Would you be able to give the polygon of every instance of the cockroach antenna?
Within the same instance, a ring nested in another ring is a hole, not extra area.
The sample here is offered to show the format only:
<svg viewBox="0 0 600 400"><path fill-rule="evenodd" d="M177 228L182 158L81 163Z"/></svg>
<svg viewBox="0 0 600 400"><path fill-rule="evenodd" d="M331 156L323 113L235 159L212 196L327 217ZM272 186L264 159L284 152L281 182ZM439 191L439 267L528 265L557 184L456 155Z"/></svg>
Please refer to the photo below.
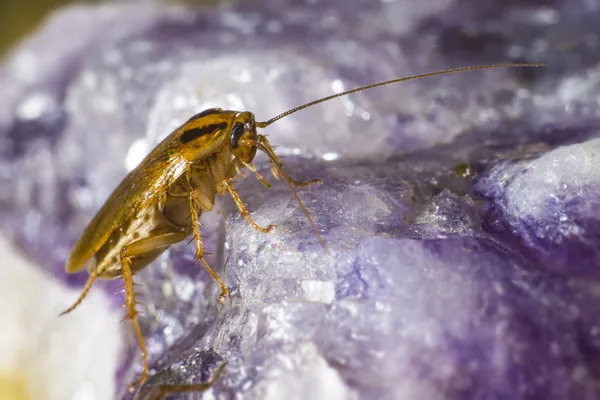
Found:
<svg viewBox="0 0 600 400"><path fill-rule="evenodd" d="M547 67L546 63L509 63L507 64L500 64L476 66L472 66L450 69L393 79L356 88L328 96L297 106L278 115L265 122L257 122L256 126L260 128L264 128L281 119L302 110L327 101L350 94L360 92L374 88L407 81L428 77L458 73L463 72L474 71L486 69L519 68Z"/></svg>

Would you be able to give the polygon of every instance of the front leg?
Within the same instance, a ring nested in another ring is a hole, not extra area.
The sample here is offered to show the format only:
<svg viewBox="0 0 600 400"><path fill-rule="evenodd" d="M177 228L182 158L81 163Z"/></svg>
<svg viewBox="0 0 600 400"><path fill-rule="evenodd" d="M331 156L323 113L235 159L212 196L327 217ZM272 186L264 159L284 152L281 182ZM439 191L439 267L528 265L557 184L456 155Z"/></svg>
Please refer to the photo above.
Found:
<svg viewBox="0 0 600 400"><path fill-rule="evenodd" d="M262 176L254 166L251 162L247 163L239 159L237 161L254 173L258 181L265 187L269 189L271 188L271 184L262 177ZM239 167L236 162L236 168L240 169L239 168Z"/></svg>
<svg viewBox="0 0 600 400"><path fill-rule="evenodd" d="M280 179L280 174L283 174L285 179L289 181L292 184L297 187L304 187L308 186L313 183L322 184L322 180L317 178L307 181L298 181L294 179L285 172L283 168L283 164L279 158L275 153L270 143L264 135L258 135L258 142L264 146L265 150L269 156L269 161L271 165L271 173L276 179Z"/></svg>
<svg viewBox="0 0 600 400"><path fill-rule="evenodd" d="M120 255L122 275L126 292L126 300L127 316L132 322L139 344L143 360L143 367L142 376L129 387L132 391L136 385L145 382L148 372L147 352L137 317L135 294L132 269L132 260L137 256L141 256L145 254L156 250L162 247L167 247L183 240L190 234L187 232L173 232L160 235L149 237L133 242L122 248Z"/></svg>
<svg viewBox="0 0 600 400"><path fill-rule="evenodd" d="M237 207L241 215L257 230L261 232L266 233L270 232L275 226L274 224L268 225L266 229L262 227L257 224L250 218L249 213L245 205L242 201L237 192L231 184L229 179L227 179L222 182L222 184L231 196Z"/></svg>

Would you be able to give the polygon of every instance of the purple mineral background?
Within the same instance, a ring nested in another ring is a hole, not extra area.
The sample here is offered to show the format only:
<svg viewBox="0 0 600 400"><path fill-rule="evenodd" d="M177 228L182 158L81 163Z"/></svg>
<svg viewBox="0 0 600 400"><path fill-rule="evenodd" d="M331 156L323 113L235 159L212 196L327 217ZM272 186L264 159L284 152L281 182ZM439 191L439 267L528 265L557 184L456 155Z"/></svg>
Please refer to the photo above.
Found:
<svg viewBox="0 0 600 400"><path fill-rule="evenodd" d="M142 320L151 359L151 376L137 395L149 399L156 384L205 382L225 360L227 365L210 399L600 399L600 173L600 104L600 0L328 0L267 0L219 9L199 10L151 3L69 7L57 13L38 32L15 49L0 65L0 222L3 231L42 267L72 286L81 287L85 274L66 276L63 263L79 233L120 180L158 142L195 112L211 107L253 111L261 121L300 103L362 84L451 67L506 62L548 62L549 69L496 70L425 79L354 95L309 109L265 129L291 174L300 179L321 177L325 184L298 190L329 247L325 253L283 182L266 191L252 176L238 182L238 190L259 224L278 224L272 235L260 234L239 218L229 198L203 218L209 261L229 285L232 295L222 307L217 304L218 287L193 259L193 246L177 245L139 275L146 317ZM121 400L135 397L125 389L140 371L140 359L132 341L131 358L119 371ZM267 177L264 156L256 160ZM178 398L204 398L199 392Z"/></svg>

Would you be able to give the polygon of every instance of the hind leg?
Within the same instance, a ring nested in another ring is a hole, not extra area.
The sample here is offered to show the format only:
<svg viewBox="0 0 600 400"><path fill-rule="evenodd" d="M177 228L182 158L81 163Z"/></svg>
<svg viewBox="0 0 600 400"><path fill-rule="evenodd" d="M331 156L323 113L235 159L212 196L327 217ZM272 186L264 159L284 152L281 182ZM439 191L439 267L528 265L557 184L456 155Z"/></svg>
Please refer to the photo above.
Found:
<svg viewBox="0 0 600 400"><path fill-rule="evenodd" d="M148 400L161 400L170 394L181 393L197 392L201 392L208 389L214 385L221 375L226 363L223 363L218 369L211 379L205 383L195 384L191 384L169 385L167 384L158 386L149 398Z"/></svg>
<svg viewBox="0 0 600 400"><path fill-rule="evenodd" d="M139 325L137 317L136 303L132 269L132 260L136 257L179 242L185 239L190 234L186 232L174 232L145 238L132 243L122 248L120 255L122 272L122 276L124 280L126 295L126 302L127 316L132 322L139 344L142 355L143 363L143 367L142 376L130 386L131 391L137 384L142 383L146 380L148 372L147 351Z"/></svg>
<svg viewBox="0 0 600 400"><path fill-rule="evenodd" d="M91 272L89 277L80 295L73 305L59 314L59 316L62 316L73 311L75 309L81 304L87 295L93 284L97 276L95 272Z"/></svg>

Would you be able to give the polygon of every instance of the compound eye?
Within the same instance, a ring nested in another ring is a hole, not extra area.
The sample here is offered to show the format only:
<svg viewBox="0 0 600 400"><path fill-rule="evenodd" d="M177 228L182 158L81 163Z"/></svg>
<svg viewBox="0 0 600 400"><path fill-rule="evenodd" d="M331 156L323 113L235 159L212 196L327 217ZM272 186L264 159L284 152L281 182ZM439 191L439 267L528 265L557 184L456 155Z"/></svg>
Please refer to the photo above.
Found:
<svg viewBox="0 0 600 400"><path fill-rule="evenodd" d="M240 138L243 134L245 130L245 128L243 124L238 122L236 123L235 123L232 129L232 132L230 140L230 144L231 148L236 149L238 148L238 142Z"/></svg>

